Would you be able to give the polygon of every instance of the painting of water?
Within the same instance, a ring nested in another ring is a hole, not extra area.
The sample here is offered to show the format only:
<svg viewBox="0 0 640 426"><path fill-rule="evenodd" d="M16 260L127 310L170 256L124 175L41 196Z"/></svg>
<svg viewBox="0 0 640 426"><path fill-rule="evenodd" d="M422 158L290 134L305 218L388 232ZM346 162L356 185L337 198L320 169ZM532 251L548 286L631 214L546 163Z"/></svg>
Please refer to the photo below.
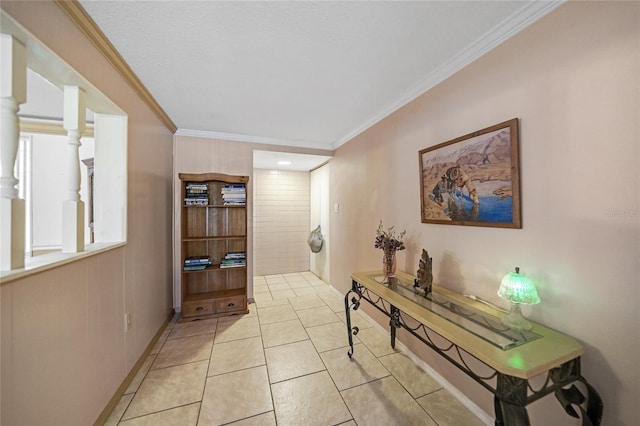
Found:
<svg viewBox="0 0 640 426"><path fill-rule="evenodd" d="M500 227L521 228L519 160L518 145L518 118L507 121L419 151L420 168L421 218L423 223Z"/></svg>

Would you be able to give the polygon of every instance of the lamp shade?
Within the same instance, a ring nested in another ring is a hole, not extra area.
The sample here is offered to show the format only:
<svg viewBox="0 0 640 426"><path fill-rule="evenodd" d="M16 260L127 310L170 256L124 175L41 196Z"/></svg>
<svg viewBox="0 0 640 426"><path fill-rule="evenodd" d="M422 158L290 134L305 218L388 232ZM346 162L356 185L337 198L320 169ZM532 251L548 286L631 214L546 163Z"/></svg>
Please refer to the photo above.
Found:
<svg viewBox="0 0 640 426"><path fill-rule="evenodd" d="M533 281L521 274L518 267L516 267L515 272L511 272L504 276L501 282L497 295L505 300L515 304L536 304L540 303L540 299Z"/></svg>

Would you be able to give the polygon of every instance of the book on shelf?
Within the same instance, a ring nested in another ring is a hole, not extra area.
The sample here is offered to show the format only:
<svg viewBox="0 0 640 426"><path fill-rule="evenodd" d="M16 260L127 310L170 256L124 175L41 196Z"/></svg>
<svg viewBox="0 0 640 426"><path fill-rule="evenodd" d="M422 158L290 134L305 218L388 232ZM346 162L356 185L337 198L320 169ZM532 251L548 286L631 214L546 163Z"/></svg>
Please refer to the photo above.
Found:
<svg viewBox="0 0 640 426"><path fill-rule="evenodd" d="M204 191L191 191L187 190L184 195L188 198L206 197L208 196L208 192L206 190Z"/></svg>
<svg viewBox="0 0 640 426"><path fill-rule="evenodd" d="M186 265L200 264L204 264L208 265L211 264L210 257L208 256L192 256L185 258L184 263Z"/></svg>
<svg viewBox="0 0 640 426"><path fill-rule="evenodd" d="M203 256L190 256L185 258L184 262L183 271L192 271L203 270L207 268L212 263L209 256Z"/></svg>
<svg viewBox="0 0 640 426"><path fill-rule="evenodd" d="M225 184L223 188L222 187L222 191L228 190L231 191L235 190L242 191L246 190L246 185L244 184Z"/></svg>
<svg viewBox="0 0 640 426"><path fill-rule="evenodd" d="M223 264L238 264L242 263L242 264L246 263L246 258L228 258L230 259L224 258L226 259L221 259L220 263Z"/></svg>
<svg viewBox="0 0 640 426"><path fill-rule="evenodd" d="M220 268L225 268L242 267L246 266L246 252L242 251L243 252L230 252L226 253L224 258L220 262Z"/></svg>
<svg viewBox="0 0 640 426"><path fill-rule="evenodd" d="M208 203L208 198L185 198L184 201L185 202L185 206L206 206L210 203Z"/></svg>
<svg viewBox="0 0 640 426"><path fill-rule="evenodd" d="M208 264L192 264L188 265L184 265L183 268L184 271L194 271L203 270L207 268Z"/></svg>
<svg viewBox="0 0 640 426"><path fill-rule="evenodd" d="M246 200L246 188L244 184L229 184L224 186L221 190L222 197L224 201L231 200L235 200L237 199L242 200Z"/></svg>
<svg viewBox="0 0 640 426"><path fill-rule="evenodd" d="M245 267L246 265L246 263L221 263L220 266L221 269L234 268Z"/></svg>
<svg viewBox="0 0 640 426"><path fill-rule="evenodd" d="M208 185L205 183L196 183L190 182L185 185L185 186L187 190L204 190L204 191L208 190Z"/></svg>
<svg viewBox="0 0 640 426"><path fill-rule="evenodd" d="M221 190L222 197L224 206L246 206L246 188L245 184L226 184Z"/></svg>
<svg viewBox="0 0 640 426"><path fill-rule="evenodd" d="M208 197L208 188L207 184L197 183L187 183L185 186L185 197L184 201L186 206L205 206L209 204Z"/></svg>
<svg viewBox="0 0 640 426"><path fill-rule="evenodd" d="M246 257L246 252L229 252L225 255L225 259L245 259Z"/></svg>

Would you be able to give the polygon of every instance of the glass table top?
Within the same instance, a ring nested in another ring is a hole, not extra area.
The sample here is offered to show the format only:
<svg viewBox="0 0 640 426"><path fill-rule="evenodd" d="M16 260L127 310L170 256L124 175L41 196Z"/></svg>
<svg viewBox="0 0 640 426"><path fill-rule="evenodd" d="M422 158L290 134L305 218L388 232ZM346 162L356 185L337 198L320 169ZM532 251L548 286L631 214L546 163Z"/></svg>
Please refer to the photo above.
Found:
<svg viewBox="0 0 640 426"><path fill-rule="evenodd" d="M418 304L441 317L459 326L490 343L503 350L507 350L537 339L542 336L530 331L522 331L514 330L503 324L499 318L488 313L459 302L440 293L434 292L425 297L424 292L413 287L414 282L397 277L391 278L388 283L383 275L369 275L370 279L386 286L398 294Z"/></svg>

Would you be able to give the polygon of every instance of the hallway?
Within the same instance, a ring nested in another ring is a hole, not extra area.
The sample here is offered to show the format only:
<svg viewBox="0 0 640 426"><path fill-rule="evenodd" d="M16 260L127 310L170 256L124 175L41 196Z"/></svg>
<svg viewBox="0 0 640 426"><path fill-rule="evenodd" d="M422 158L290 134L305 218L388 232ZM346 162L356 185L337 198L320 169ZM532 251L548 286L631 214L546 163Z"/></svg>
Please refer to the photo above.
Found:
<svg viewBox="0 0 640 426"><path fill-rule="evenodd" d="M352 323L360 328L353 358L347 356L347 339L343 299L311 272L254 277L255 304L250 304L250 314L179 324L174 317L108 420L107 425L296 425L412 425L467 426L482 425L481 421L399 350L390 348L388 337L356 312L352 314Z"/></svg>

